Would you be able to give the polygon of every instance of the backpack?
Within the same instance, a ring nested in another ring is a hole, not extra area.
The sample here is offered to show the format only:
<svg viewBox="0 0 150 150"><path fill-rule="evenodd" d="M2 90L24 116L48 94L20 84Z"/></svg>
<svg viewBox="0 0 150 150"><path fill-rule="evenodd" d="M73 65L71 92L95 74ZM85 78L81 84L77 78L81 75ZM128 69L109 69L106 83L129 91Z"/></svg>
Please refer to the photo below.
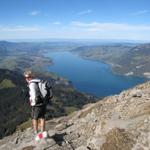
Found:
<svg viewBox="0 0 150 150"><path fill-rule="evenodd" d="M38 95L36 100L36 104L43 104L41 103L46 104L47 104L51 102L50 100L52 99L53 95L52 89L52 85L51 82L50 82L46 80L40 80L40 82L33 82L37 84L38 91L36 92L40 93L36 95Z"/></svg>

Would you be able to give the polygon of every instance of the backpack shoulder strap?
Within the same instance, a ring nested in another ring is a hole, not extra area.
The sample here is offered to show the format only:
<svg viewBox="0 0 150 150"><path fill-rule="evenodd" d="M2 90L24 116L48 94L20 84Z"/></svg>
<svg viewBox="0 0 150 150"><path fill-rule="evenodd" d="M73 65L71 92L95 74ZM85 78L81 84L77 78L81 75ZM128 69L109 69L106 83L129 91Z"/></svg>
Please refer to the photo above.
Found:
<svg viewBox="0 0 150 150"><path fill-rule="evenodd" d="M38 92L40 97L42 97L42 95L40 90L39 83L42 81L38 80L40 81L36 80L32 80L28 83L31 84L29 83L34 83L35 84L37 88L37 92Z"/></svg>

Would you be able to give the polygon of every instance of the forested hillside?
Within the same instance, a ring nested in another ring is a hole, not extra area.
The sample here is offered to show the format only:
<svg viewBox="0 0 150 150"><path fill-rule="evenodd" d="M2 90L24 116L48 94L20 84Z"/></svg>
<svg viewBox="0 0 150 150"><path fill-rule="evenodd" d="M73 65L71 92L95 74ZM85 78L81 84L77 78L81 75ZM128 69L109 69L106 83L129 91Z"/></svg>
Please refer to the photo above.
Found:
<svg viewBox="0 0 150 150"><path fill-rule="evenodd" d="M13 132L15 131L16 126L26 120L29 116L29 111L28 102L27 102L25 97L26 97L25 91L26 89L24 80L22 76L16 72L8 71L10 70L0 69L0 119L0 138L1 138L6 135L8 135Z"/></svg>

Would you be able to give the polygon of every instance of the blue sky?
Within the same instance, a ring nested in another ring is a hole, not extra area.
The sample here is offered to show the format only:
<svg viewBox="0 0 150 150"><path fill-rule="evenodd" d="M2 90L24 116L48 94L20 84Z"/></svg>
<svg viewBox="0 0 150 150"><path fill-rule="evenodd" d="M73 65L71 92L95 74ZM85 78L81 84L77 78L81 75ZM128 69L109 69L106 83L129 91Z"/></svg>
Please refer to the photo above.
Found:
<svg viewBox="0 0 150 150"><path fill-rule="evenodd" d="M45 39L49 38L78 39L104 39L139 40L143 40L150 41L150 0L0 0L0 40L11 39Z"/></svg>

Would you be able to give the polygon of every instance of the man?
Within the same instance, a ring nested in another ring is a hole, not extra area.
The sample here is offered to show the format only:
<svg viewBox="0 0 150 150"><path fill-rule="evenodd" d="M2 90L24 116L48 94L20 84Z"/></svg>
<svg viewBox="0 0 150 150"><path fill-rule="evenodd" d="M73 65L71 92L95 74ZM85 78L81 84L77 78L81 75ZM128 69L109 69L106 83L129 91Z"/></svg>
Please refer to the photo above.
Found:
<svg viewBox="0 0 150 150"><path fill-rule="evenodd" d="M42 132L45 137L47 136L47 132L45 130L45 120L46 106L43 101L41 97L41 94L39 89L38 84L40 81L40 79L34 78L32 72L30 71L25 71L24 74L24 76L28 84L29 90L29 95L30 95L29 99L31 107L31 114L33 129L34 130L35 140L37 139L37 136L40 135L40 137L42 137L41 134L42 134ZM38 121L40 118L40 129L41 133L39 134L38 135Z"/></svg>

